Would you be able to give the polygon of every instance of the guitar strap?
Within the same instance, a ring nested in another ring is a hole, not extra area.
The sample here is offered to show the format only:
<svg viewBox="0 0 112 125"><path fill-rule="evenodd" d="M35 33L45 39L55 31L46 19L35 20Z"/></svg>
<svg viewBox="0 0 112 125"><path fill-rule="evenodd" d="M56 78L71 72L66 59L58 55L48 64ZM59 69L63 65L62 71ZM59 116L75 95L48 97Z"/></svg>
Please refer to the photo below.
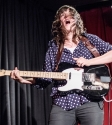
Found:
<svg viewBox="0 0 112 125"><path fill-rule="evenodd" d="M55 69L56 72L58 69L59 61L60 61L63 49L63 44L59 46L56 58L57 59L57 63Z"/></svg>
<svg viewBox="0 0 112 125"><path fill-rule="evenodd" d="M94 45L90 43L90 42L87 37L83 36L81 36L80 40L81 38L81 40L84 44L90 51L94 56L95 57L101 56L100 55L100 54ZM55 70L55 72L58 68L59 62L60 61L63 49L63 48L62 44L61 47L59 47L57 55L57 64Z"/></svg>
<svg viewBox="0 0 112 125"><path fill-rule="evenodd" d="M94 56L95 57L101 56L100 55L98 51L94 45L93 47L93 43L92 45L89 40L86 38L88 37L82 36L81 39L84 44L91 52Z"/></svg>

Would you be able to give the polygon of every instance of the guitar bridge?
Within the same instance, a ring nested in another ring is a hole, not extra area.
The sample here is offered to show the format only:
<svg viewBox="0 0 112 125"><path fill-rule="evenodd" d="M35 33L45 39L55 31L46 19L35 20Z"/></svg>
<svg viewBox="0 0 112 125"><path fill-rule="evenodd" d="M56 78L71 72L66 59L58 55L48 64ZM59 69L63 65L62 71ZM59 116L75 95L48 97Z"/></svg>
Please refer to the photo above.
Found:
<svg viewBox="0 0 112 125"><path fill-rule="evenodd" d="M96 75L94 74L96 73L83 73L82 76L82 81L85 82L95 82Z"/></svg>

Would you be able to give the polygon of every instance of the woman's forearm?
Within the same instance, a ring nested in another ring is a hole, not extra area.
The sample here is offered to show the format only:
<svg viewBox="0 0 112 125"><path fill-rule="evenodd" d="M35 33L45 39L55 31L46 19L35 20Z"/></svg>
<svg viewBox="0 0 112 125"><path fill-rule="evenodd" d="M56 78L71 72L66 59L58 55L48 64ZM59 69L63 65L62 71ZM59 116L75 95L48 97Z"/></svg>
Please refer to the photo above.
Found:
<svg viewBox="0 0 112 125"><path fill-rule="evenodd" d="M94 58L88 60L89 65L95 65L102 64L111 63L112 61L112 51L110 51L101 56Z"/></svg>
<svg viewBox="0 0 112 125"><path fill-rule="evenodd" d="M112 62L112 50L108 52L103 55L100 56L95 58L90 59L86 59L83 57L78 58L74 58L74 60L75 60L77 65L80 67L86 66L97 65L103 64L110 63Z"/></svg>
<svg viewBox="0 0 112 125"><path fill-rule="evenodd" d="M17 81L24 84L34 84L35 83L35 79L31 78L24 78L26 79L22 78Z"/></svg>

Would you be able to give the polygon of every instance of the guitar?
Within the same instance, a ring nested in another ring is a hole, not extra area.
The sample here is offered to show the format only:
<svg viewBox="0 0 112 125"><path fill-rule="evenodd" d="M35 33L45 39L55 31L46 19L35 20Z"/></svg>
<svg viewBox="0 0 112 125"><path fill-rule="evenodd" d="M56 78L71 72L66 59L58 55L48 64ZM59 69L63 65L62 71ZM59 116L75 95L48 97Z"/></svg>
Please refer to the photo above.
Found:
<svg viewBox="0 0 112 125"><path fill-rule="evenodd" d="M80 68L74 65L67 63L60 63L58 67L59 70L56 72L47 72L29 71L19 71L20 76L25 77L45 78L50 78L54 79L65 80L67 81L66 85L58 87L58 90L63 92L73 90L80 90L86 92L86 93L92 95L90 96L99 97L104 96L108 93L110 85L111 79L110 73L109 69L107 65L98 65L86 67ZM12 70L0 70L0 76L10 75L11 71Z"/></svg>

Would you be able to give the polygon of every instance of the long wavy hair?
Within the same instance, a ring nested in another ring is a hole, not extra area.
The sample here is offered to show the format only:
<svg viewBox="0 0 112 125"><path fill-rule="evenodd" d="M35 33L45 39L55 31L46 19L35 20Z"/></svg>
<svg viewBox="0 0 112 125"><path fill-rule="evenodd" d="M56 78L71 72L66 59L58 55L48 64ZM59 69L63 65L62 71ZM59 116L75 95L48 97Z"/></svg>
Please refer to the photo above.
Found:
<svg viewBox="0 0 112 125"><path fill-rule="evenodd" d="M80 15L74 7L68 5L64 5L58 9L56 13L55 18L52 24L52 28L51 32L52 30L53 39L56 40L56 41L59 46L63 46L60 48L63 48L64 42L67 34L66 29L65 31L61 24L60 19L61 14L68 9L69 9L71 16L73 16L74 20L75 18L75 22L74 26L75 24L75 29L73 30L75 30L73 35L73 39L74 43L76 40L74 40L78 37L79 39L81 35L86 32L86 28L84 28L84 25Z"/></svg>

